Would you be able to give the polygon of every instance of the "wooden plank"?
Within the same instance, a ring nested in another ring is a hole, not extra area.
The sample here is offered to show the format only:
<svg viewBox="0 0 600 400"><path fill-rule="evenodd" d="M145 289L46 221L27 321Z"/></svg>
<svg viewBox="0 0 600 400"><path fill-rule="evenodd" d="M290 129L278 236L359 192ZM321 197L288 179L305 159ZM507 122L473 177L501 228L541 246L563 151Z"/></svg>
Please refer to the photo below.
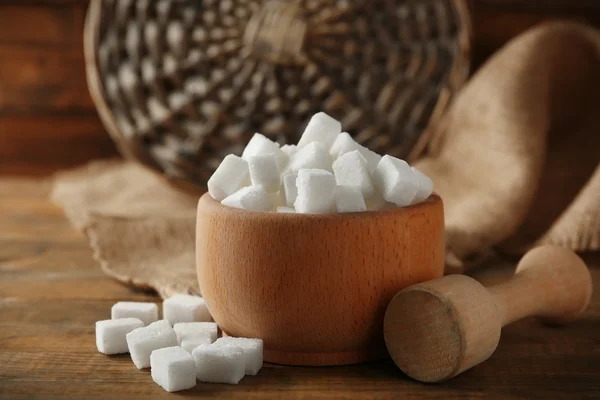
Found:
<svg viewBox="0 0 600 400"><path fill-rule="evenodd" d="M119 300L142 301L160 301L153 293L134 291L103 275L92 257L84 237L71 229L58 208L47 203L48 181L0 179L0 332L0 399L44 399L173 398L153 383L148 370L136 370L128 355L104 356L95 350L94 321L109 318L111 304ZM213 398L251 399L312 398L335 399L484 399L488 398L517 399L542 398L562 399L597 398L600 388L600 291L595 291L589 311L581 319L565 329L550 328L533 319L520 321L504 329L499 347L489 360L446 383L435 385L424 385L408 379L388 360L361 365L329 368L311 368L289 367L267 364L257 376L245 378L239 385L200 384L178 395ZM514 267L512 263L500 261L474 272L476 278L488 284L508 279ZM593 282L600 285L600 257L591 257Z"/></svg>
<svg viewBox="0 0 600 400"><path fill-rule="evenodd" d="M31 44L62 47L67 46L82 46L82 28L76 15L78 8L86 6L83 1L78 5L71 5L60 7L45 5L23 4L19 2L4 2L0 4L0 44Z"/></svg>
<svg viewBox="0 0 600 400"><path fill-rule="evenodd" d="M36 175L47 174L57 169L71 167L82 163L92 158L110 157L117 155L116 148L95 114L82 114L84 115L24 116L0 116L0 174L23 173Z"/></svg>
<svg viewBox="0 0 600 400"><path fill-rule="evenodd" d="M82 50L78 48L56 48L38 45L0 44L0 101L0 110L4 114L29 112L39 114L51 111L72 113L80 110L93 112L94 107L87 88Z"/></svg>

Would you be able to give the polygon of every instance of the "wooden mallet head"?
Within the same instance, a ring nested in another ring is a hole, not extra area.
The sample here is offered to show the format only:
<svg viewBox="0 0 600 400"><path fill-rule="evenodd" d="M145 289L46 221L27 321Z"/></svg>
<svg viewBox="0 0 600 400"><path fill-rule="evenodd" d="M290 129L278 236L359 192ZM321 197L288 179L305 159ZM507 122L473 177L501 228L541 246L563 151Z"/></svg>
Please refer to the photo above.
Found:
<svg viewBox="0 0 600 400"><path fill-rule="evenodd" d="M529 251L518 264L514 277L506 283L487 288L468 276L452 275L415 285L400 291L391 301L386 312L384 322L384 333L386 345L393 360L402 371L414 379L424 382L436 382L449 379L489 358L498 345L502 326L528 316L537 316L552 324L563 324L574 320L585 310L591 298L592 284L590 273L583 261L572 251L556 246L542 246Z"/></svg>

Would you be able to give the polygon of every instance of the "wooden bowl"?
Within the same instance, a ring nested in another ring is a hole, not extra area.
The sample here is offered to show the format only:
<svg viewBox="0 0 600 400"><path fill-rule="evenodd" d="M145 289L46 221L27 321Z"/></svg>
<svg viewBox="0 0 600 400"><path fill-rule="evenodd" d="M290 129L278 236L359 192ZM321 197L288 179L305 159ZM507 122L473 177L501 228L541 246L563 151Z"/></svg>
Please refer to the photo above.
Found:
<svg viewBox="0 0 600 400"><path fill-rule="evenodd" d="M248 211L223 206L206 194L198 202L196 249L197 271L201 292L208 304L214 319L226 335L263 338L265 348L265 361L282 364L323 366L360 363L387 357L383 337L383 318L388 303L399 290L407 286L443 276L444 263L444 225L442 200L435 193L423 203L408 207L375 212L336 214L296 214Z"/></svg>

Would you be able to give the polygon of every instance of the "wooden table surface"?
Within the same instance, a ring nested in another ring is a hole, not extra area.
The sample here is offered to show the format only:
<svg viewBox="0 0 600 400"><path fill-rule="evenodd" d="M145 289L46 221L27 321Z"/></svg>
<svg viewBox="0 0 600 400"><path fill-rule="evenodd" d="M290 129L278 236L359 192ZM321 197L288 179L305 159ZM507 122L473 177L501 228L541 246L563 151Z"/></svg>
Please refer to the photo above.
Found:
<svg viewBox="0 0 600 400"><path fill-rule="evenodd" d="M61 398L103 399L108 398L175 398L179 396L217 398L270 398L274 399L307 398L355 399L362 398L445 399L495 398L508 399L577 399L600 398L600 296L597 289L588 311L581 320L566 328L549 328L532 319L523 320L505 328L497 351L488 361L446 383L433 385L420 384L406 377L389 361L353 366L321 368L287 367L267 364L258 376L245 378L236 386L200 383L192 390L169 394L153 383L148 370L136 370L128 355L108 357L97 352L95 345L94 321L110 318L110 305L121 300L160 301L156 295L133 290L105 276L93 260L84 236L71 228L60 210L47 201L48 182L2 178L0 186L0 399ZM505 280L511 273L512 265L507 261L495 263L473 275L487 283ZM593 283L600 286L600 257L591 256Z"/></svg>

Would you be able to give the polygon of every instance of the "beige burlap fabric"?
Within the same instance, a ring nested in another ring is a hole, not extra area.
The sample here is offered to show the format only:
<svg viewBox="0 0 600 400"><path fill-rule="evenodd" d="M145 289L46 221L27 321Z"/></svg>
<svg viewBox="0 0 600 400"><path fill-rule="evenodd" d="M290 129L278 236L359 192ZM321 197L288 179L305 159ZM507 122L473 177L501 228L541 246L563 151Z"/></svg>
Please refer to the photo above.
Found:
<svg viewBox="0 0 600 400"><path fill-rule="evenodd" d="M479 70L459 95L441 124L437 127L427 156L416 165L433 178L436 191L444 198L446 219L448 272L459 272L480 262L494 250L519 253L538 243L554 243L580 251L600 251L600 33L584 26L564 23L554 23L535 28L512 41ZM198 196L179 192L153 173L132 162L95 162L76 171L61 174L56 178L52 198L63 207L74 225L87 233L96 258L107 273L122 281L138 286L155 288L162 297L179 292L199 292L194 266L194 239L195 207Z"/></svg>

